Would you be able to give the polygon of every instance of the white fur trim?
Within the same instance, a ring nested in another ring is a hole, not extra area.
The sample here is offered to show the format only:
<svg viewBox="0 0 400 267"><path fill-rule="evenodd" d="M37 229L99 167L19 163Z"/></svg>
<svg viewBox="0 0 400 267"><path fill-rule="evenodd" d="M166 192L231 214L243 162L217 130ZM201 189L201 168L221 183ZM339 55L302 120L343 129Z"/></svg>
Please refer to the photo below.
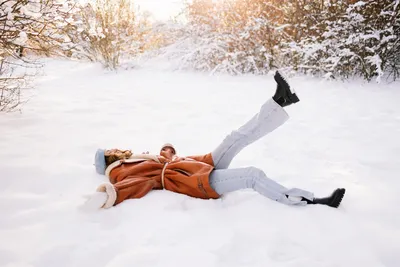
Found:
<svg viewBox="0 0 400 267"><path fill-rule="evenodd" d="M110 172L115 168L122 164L120 160L116 161L111 164L106 168L105 173L106 177L108 177L109 179Z"/></svg>
<svg viewBox="0 0 400 267"><path fill-rule="evenodd" d="M159 158L158 160L158 155L150 154L134 154L129 159L123 160L126 162L131 162L130 160L136 160L134 159L145 160L152 160L156 162L160 163ZM131 161L133 162L135 161Z"/></svg>
<svg viewBox="0 0 400 267"><path fill-rule="evenodd" d="M108 166L105 171L106 178L107 177L109 177L111 171L115 168L119 166L123 163L131 163L143 161L152 160L156 162L160 163L159 159L157 155L147 154L136 154L138 155L133 155L129 158L128 159L120 160L116 161Z"/></svg>
<svg viewBox="0 0 400 267"><path fill-rule="evenodd" d="M102 208L110 208L115 204L117 197L117 193L114 187L111 183L104 183L100 185L99 185L96 191L99 192L103 192L107 193L108 197L106 202L103 206Z"/></svg>

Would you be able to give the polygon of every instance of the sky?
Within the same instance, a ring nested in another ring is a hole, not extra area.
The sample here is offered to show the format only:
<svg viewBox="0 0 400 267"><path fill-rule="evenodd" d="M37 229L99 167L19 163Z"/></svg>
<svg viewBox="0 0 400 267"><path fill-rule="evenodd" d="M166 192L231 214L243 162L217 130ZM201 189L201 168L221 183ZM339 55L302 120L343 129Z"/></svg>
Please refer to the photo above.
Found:
<svg viewBox="0 0 400 267"><path fill-rule="evenodd" d="M183 5L183 0L135 0L135 5L139 5L140 6L142 10L146 10L150 12L151 12L155 19L160 20L166 20L175 15L181 10L184 4Z"/></svg>

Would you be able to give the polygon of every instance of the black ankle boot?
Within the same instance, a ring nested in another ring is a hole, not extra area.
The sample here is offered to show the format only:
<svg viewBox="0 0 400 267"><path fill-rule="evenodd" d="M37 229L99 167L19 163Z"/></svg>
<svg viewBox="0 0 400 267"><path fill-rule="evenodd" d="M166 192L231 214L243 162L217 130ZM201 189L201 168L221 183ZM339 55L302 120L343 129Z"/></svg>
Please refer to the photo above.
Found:
<svg viewBox="0 0 400 267"><path fill-rule="evenodd" d="M343 188L337 188L329 197L321 198L314 198L313 201L308 200L303 198L303 200L307 201L307 204L317 204L326 205L334 208L338 208L339 206L340 205L345 193L345 189Z"/></svg>
<svg viewBox="0 0 400 267"><path fill-rule="evenodd" d="M284 75L284 74L279 71L276 71L274 78L277 83L277 89L274 96L273 97L274 101L278 103L280 106L285 107L300 101L295 92L291 88L288 82L288 80Z"/></svg>

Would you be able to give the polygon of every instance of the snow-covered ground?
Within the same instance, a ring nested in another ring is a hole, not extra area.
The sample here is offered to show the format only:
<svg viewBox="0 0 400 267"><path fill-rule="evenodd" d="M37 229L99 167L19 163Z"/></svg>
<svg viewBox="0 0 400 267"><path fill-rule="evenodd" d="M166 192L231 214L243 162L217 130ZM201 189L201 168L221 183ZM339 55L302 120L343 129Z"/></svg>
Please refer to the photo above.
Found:
<svg viewBox="0 0 400 267"><path fill-rule="evenodd" d="M208 153L232 130L250 118L276 89L272 76L258 77L251 76L237 77L171 72L147 68L108 73L95 64L49 60L44 76L38 80L36 93L24 107L23 113L0 114L0 267L122 267L189 266L193 267L284 266L331 267L335 266L396 267L400 264L400 118L400 84L366 84L359 82L340 83L300 77L291 79L302 101L286 109L291 117L285 125L241 152L230 167L237 167L253 165L263 169L270 176L288 187L295 186L313 191L318 196L325 196L337 187L346 187L347 193L339 210L322 206L290 207L271 201L251 191L234 192L218 200L200 200L166 191L152 191L143 199L129 200L108 210L85 211L80 208L85 199L81 196L92 192L106 178L96 174L92 163L96 148L131 148L136 152L149 151L156 154L163 142L173 142L181 155Z"/></svg>

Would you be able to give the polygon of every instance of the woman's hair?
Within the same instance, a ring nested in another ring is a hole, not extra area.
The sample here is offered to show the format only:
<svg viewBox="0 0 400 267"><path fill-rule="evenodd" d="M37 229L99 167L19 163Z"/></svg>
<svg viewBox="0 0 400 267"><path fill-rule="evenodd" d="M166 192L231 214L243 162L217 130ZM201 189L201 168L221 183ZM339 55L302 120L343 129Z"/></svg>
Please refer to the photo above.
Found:
<svg viewBox="0 0 400 267"><path fill-rule="evenodd" d="M121 150L122 154L117 155L116 153L112 153L109 155L105 155L106 168L113 163L119 160L128 158L132 155L131 151L128 150L122 151Z"/></svg>
<svg viewBox="0 0 400 267"><path fill-rule="evenodd" d="M110 165L116 161L120 160L121 158L122 160L122 157L118 157L118 156L114 154L112 155L105 156L106 168Z"/></svg>

